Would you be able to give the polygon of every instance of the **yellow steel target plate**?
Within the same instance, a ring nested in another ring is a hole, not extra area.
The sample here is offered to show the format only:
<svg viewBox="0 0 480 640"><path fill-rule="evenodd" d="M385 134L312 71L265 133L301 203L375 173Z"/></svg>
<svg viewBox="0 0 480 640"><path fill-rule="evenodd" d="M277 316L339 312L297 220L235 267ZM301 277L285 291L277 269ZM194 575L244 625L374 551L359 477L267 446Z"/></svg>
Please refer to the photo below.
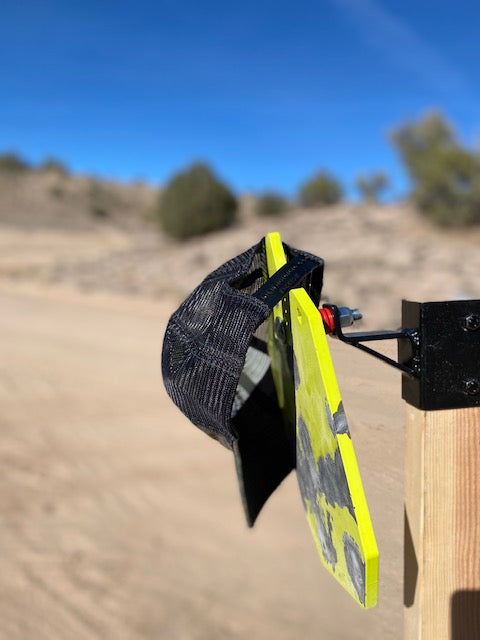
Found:
<svg viewBox="0 0 480 640"><path fill-rule="evenodd" d="M270 318L268 347L279 403L284 410L287 419L294 419L296 427L296 443L297 477L308 521L320 558L327 569L359 604L366 608L375 606L378 598L378 571L379 555L362 483L321 316L305 289L299 288L291 291L286 301L277 305ZM287 261L279 233L270 233L265 240L268 274L272 275ZM293 372L287 368L284 348L277 337L283 334L288 336L293 347ZM294 406L287 402L289 385L294 388Z"/></svg>

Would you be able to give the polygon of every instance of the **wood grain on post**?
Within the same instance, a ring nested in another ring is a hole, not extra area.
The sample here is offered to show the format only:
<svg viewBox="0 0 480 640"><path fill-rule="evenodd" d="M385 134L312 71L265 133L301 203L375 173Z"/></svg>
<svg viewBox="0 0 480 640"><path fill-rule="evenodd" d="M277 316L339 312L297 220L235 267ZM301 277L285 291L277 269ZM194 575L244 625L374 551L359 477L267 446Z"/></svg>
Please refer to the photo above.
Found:
<svg viewBox="0 0 480 640"><path fill-rule="evenodd" d="M480 407L426 412L407 405L406 439L405 514L405 615L404 640L480 640Z"/></svg>

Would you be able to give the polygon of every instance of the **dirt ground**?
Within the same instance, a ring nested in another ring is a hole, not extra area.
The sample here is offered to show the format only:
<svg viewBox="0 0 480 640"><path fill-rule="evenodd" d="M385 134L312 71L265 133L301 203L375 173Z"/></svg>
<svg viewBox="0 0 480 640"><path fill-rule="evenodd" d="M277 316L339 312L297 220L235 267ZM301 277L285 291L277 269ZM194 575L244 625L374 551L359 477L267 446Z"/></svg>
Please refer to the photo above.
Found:
<svg viewBox="0 0 480 640"><path fill-rule="evenodd" d="M321 566L309 534L294 475L289 477L269 502L253 531L244 523L231 453L192 427L165 396L160 375L160 351L165 324L175 302L81 293L67 288L5 283L0 286L0 419L2 438L0 449L0 637L5 640L122 639L202 640L255 638L289 640L308 637L351 640L368 638L388 640L401 638L402 596L402 529L403 407L399 397L399 374L345 345L331 344L381 554L380 605L366 613L349 598Z"/></svg>

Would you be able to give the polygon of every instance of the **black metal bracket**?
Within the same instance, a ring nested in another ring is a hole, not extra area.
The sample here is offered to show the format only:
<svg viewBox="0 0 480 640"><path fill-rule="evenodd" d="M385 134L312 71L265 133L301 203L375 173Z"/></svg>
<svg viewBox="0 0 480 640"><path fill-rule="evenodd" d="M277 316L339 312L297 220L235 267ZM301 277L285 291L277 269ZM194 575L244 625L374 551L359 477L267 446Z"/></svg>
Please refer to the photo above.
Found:
<svg viewBox="0 0 480 640"><path fill-rule="evenodd" d="M419 360L417 354L419 347L419 336L417 331L413 329L407 328L397 331L381 330L383 331L355 332L344 333L341 325L339 308L335 305L325 303L324 307L330 309L334 317L334 321L335 329L332 335L336 337L340 340L357 348L373 356L411 376L417 376L420 374L419 367ZM398 362L362 343L369 342L387 340L391 339L408 341L411 350L412 356L409 361Z"/></svg>
<svg viewBox="0 0 480 640"><path fill-rule="evenodd" d="M480 406L480 300L469 300L420 303L402 300L402 326L412 327L419 333L419 348L416 354L420 363L419 377L402 376L402 396L408 403L421 409L429 410L463 408ZM412 354L409 345L402 342L399 346L399 361L403 363L411 362Z"/></svg>
<svg viewBox="0 0 480 640"><path fill-rule="evenodd" d="M402 371L402 396L409 404L424 410L464 408L480 406L480 300L469 300L420 303L402 300L402 328L398 331L359 332L343 333L338 308L334 305L323 305L330 309L335 319L335 328L333 335L342 341L358 348ZM398 345L398 362L362 343L396 338Z"/></svg>

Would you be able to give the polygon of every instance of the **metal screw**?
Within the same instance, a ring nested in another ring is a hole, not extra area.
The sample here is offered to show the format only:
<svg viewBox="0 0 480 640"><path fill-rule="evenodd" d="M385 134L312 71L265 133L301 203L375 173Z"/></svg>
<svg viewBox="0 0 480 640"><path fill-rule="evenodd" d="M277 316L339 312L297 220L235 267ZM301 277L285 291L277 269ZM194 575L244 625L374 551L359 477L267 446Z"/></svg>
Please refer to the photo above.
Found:
<svg viewBox="0 0 480 640"><path fill-rule="evenodd" d="M357 321L363 319L363 315L360 309L356 308L354 309L352 309L352 316L354 321Z"/></svg>
<svg viewBox="0 0 480 640"><path fill-rule="evenodd" d="M464 390L466 394L471 395L479 395L480 393L480 382L478 379L470 378L464 381Z"/></svg>
<svg viewBox="0 0 480 640"><path fill-rule="evenodd" d="M358 309L352 309L348 307L339 307L338 309L341 328L346 327L353 325L355 321L357 321L363 318L362 312Z"/></svg>
<svg viewBox="0 0 480 640"><path fill-rule="evenodd" d="M465 328L469 331L477 331L480 327L480 316L476 314L469 314L465 319Z"/></svg>

